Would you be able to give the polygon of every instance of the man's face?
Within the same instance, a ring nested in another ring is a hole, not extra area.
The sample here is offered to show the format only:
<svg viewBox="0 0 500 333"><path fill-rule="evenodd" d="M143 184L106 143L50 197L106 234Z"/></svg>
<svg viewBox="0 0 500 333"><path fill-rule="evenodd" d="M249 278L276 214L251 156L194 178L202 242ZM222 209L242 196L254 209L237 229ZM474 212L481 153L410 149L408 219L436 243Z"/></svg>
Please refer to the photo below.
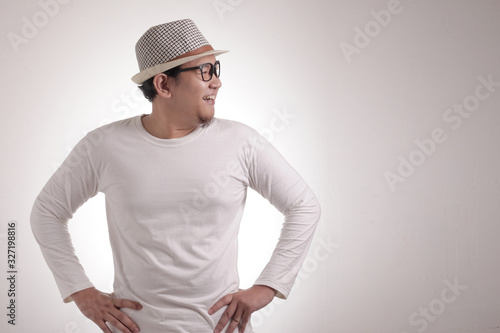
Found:
<svg viewBox="0 0 500 333"><path fill-rule="evenodd" d="M214 75L210 81L203 81L200 69L196 69L179 73L171 89L172 95L171 97L176 111L189 123L194 122L198 125L208 123L214 115L215 108L214 107L218 90L221 86L221 80ZM197 59L182 65L181 68L186 68L198 66L207 63L215 64L216 58L212 55Z"/></svg>

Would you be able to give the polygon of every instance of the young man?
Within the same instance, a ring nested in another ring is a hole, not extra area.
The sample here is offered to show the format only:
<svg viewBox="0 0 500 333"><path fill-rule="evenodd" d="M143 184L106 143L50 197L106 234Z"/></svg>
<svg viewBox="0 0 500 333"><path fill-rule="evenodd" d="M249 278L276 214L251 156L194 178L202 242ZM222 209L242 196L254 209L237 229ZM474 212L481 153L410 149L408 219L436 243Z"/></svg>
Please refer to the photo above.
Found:
<svg viewBox="0 0 500 333"><path fill-rule="evenodd" d="M215 57L227 51L214 50L191 20L180 20L152 27L141 37L136 46L140 72L132 78L152 103L152 113L115 122L88 133L77 145L42 190L34 205L31 217L32 228L65 302L74 301L81 311L105 332L168 332L172 333L203 332L252 332L250 320L251 314L270 303L274 297L287 297L308 250L320 213L318 201L306 183L275 149L254 130L240 123L214 118L214 105L220 86L220 64ZM237 237L248 185L271 202L285 217L279 241L269 262L253 286L246 290L240 290L237 269ZM99 192L105 193L107 218L115 270L114 294L107 294L96 290L85 274L74 252L66 224L78 207Z"/></svg>

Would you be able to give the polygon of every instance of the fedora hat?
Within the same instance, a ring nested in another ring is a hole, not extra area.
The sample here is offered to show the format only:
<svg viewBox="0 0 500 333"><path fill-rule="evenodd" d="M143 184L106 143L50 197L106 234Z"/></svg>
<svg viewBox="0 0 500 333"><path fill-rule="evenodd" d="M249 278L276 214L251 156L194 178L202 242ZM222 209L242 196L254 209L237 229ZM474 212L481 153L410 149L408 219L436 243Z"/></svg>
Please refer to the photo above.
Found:
<svg viewBox="0 0 500 333"><path fill-rule="evenodd" d="M150 27L141 37L136 44L135 49L140 72L132 77L132 81L137 84L141 84L145 81L154 76L167 70L191 61L208 55L212 55L216 56L230 51L226 50L214 50L191 19L184 19Z"/></svg>

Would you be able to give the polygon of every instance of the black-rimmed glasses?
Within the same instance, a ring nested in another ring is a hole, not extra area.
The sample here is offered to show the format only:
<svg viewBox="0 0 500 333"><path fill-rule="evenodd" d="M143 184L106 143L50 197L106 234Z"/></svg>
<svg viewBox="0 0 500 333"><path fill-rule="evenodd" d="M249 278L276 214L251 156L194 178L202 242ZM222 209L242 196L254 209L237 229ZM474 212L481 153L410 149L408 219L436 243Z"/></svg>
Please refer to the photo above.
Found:
<svg viewBox="0 0 500 333"><path fill-rule="evenodd" d="M177 71L181 72L199 69L201 72L202 80L205 81L210 81L212 78L214 73L217 78L219 78L220 74L220 62L217 60L214 64L210 63L205 63L195 67L183 68Z"/></svg>

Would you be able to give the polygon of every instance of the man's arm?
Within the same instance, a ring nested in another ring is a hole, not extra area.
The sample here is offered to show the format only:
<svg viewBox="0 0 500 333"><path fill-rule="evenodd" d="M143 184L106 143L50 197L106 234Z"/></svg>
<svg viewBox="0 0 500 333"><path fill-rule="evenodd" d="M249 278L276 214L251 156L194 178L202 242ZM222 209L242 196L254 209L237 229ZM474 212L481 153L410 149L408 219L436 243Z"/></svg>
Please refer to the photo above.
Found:
<svg viewBox="0 0 500 333"><path fill-rule="evenodd" d="M109 295L97 291L86 275L75 253L68 228L68 222L79 207L90 198L98 194L98 178L91 162L90 154L92 149L92 143L84 138L79 142L60 167L49 180L35 201L31 214L31 225L33 233L40 246L43 255L53 274L64 301L69 302L73 300L84 314L96 323L104 332L112 333L104 322L108 322L125 333L131 332L138 328L136 324L121 311L119 307L127 307L139 310L140 304L127 300L116 299Z"/></svg>
<svg viewBox="0 0 500 333"><path fill-rule="evenodd" d="M249 186L258 192L283 214L284 220L278 242L268 263L254 284L266 285L278 291L276 296L285 299L287 298L299 271L306 257L316 229L321 213L319 202L309 186L297 172L272 145L260 136L261 144L257 144L250 161L249 174Z"/></svg>
<svg viewBox="0 0 500 333"><path fill-rule="evenodd" d="M284 221L279 240L270 260L252 288L225 296L214 305L209 313L212 314L223 306L228 305L214 332L218 333L229 323L227 332L232 333L237 326L242 333L252 312L256 311L271 302L274 297L287 298L302 264L305 259L320 217L320 209L319 202L310 188L295 170L289 164L274 147L261 136L257 134L257 141L247 153L249 185L264 197L284 215Z"/></svg>
<svg viewBox="0 0 500 333"><path fill-rule="evenodd" d="M49 267L52 272L64 302L72 301L70 295L77 291L88 288L93 287L85 273L75 253L68 228L68 222L80 206L90 198L95 196L98 192L98 180L90 159L89 142L84 138L73 149L63 163L47 182L36 199L31 212L31 227L36 240Z"/></svg>

